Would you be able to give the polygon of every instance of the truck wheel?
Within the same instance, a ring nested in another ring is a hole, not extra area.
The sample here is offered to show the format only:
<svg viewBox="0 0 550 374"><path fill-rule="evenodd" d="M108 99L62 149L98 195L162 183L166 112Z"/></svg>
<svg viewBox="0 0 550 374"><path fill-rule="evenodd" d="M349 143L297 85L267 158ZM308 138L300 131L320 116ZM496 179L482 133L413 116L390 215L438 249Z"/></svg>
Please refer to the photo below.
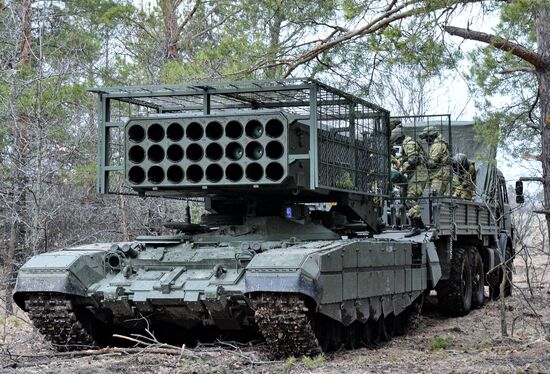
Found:
<svg viewBox="0 0 550 374"><path fill-rule="evenodd" d="M485 297L484 287L485 283L485 276L482 258L481 257L476 247L472 247L470 251L472 266L472 308L475 309L481 308L483 306Z"/></svg>
<svg viewBox="0 0 550 374"><path fill-rule="evenodd" d="M469 258L469 251L463 248L455 248L453 252L453 257L451 263L450 275L449 279L442 282L438 285L437 290L438 302L441 309L445 314L453 316L462 316L468 314L471 308L472 302L472 269Z"/></svg>

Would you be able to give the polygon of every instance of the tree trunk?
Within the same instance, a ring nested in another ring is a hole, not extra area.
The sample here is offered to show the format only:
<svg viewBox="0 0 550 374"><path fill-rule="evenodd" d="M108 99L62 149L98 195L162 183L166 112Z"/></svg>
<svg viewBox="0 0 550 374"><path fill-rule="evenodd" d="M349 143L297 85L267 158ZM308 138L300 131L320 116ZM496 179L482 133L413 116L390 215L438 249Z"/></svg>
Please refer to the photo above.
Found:
<svg viewBox="0 0 550 374"><path fill-rule="evenodd" d="M18 269L17 262L23 259L23 247L25 242L26 232L24 222L27 211L27 203L26 199L27 189L27 177L25 173L27 167L28 153L28 143L29 139L26 120L17 108L19 104L16 99L19 97L18 88L19 82L14 74L10 93L11 105L14 110L12 129L15 147L14 157L10 180L12 184L13 202L13 214L12 223L10 229L10 241L5 265L6 285L5 293L6 297L6 312L12 313L12 303L11 296L15 283L16 273ZM22 33L20 63L24 65L30 65L31 61L32 19L32 0L23 0L21 9Z"/></svg>
<svg viewBox="0 0 550 374"><path fill-rule="evenodd" d="M181 0L161 0L159 3L162 13L165 30L166 43L165 56L167 60L177 61L179 58L179 49L178 45L180 36L178 24L177 8L181 4Z"/></svg>
<svg viewBox="0 0 550 374"><path fill-rule="evenodd" d="M31 60L31 52L32 30L31 20L32 18L32 0L23 0L22 3L22 17L21 15L23 37L21 45L21 62L25 65L29 65Z"/></svg>
<svg viewBox="0 0 550 374"><path fill-rule="evenodd" d="M17 242L17 231L18 229L17 220L10 225L10 240L8 246L6 255L4 260L5 280L6 284L5 293L5 309L6 313L12 313L13 309L12 293L13 289L12 283L14 272L14 256L16 248Z"/></svg>
<svg viewBox="0 0 550 374"><path fill-rule="evenodd" d="M277 55L280 47L280 43L281 29L284 18L285 18L282 10L278 6L274 12L273 17L269 26L269 52L270 63L274 64L277 60L278 56ZM268 69L266 73L266 77L272 79L276 78L280 75L279 68L273 67Z"/></svg>
<svg viewBox="0 0 550 374"><path fill-rule="evenodd" d="M548 232L550 235L550 12L547 6L541 5L536 18L537 40L537 48L543 62L542 68L537 69L539 84L540 116L541 140L541 157L543 178L544 200L544 208Z"/></svg>

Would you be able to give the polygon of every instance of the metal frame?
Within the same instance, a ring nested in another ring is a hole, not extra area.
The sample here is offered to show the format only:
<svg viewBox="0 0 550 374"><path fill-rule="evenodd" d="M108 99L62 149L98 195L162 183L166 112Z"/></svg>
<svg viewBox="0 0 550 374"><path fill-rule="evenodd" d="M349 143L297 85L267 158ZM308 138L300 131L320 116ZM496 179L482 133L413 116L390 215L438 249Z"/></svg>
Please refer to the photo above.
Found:
<svg viewBox="0 0 550 374"><path fill-rule="evenodd" d="M223 113L276 108L293 114L304 122L310 125L310 144L318 144L318 128L326 117L332 116L331 121L349 121L349 129L354 129L355 124L359 119L376 118L381 124L387 140L389 137L388 128L389 112L381 107L312 79L282 79L277 80L210 81L176 85L155 85L133 86L101 87L92 88L87 91L97 94L98 128L98 137L97 192L102 193L128 193L133 191L122 186L112 188L112 172L123 172L123 165L114 160L121 157L120 152L116 150L125 123L134 116L145 116L149 113L160 114L166 113L203 114ZM310 188L314 189L328 187L332 189L339 189L319 183L319 146L311 146L307 157L310 161ZM339 118L334 114L322 114L322 109L331 106L353 108L359 106L363 109L363 117L356 117L353 111L347 112L346 116ZM389 186L389 181L378 186L379 194L387 195ZM377 177L389 176L389 150L385 170L377 173ZM329 93L331 100L320 98L320 93ZM350 146L356 146L355 138ZM389 140L385 146L388 150ZM303 160L306 155L300 155Z"/></svg>

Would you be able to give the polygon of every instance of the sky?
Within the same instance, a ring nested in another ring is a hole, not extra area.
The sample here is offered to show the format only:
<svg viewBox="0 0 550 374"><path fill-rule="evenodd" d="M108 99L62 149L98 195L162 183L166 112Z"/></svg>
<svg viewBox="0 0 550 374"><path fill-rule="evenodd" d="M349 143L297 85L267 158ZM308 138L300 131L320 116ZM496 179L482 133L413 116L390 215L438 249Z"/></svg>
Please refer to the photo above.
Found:
<svg viewBox="0 0 550 374"><path fill-rule="evenodd" d="M441 108L452 115L452 120L472 120L476 115L476 109L472 100L468 92L468 85L457 71L452 80L447 81L447 84L440 86L434 96L435 101L431 104L433 108ZM515 185L515 183L520 177L531 176L540 176L541 172L541 166L540 162L512 158L508 156L500 149L497 155L497 162L507 181L507 185ZM474 5L470 11L462 14L452 21L451 25L459 27L469 27L469 29L490 33L492 28L498 23L498 17L495 15L484 16ZM466 40L459 37L448 36L453 42L459 44L461 49L466 52L482 45L482 43ZM531 183L524 185L527 192L534 193L541 190L540 184L536 183ZM503 104L507 101L505 97L494 97L493 101L496 105ZM468 63L462 63L461 68L464 73L469 68Z"/></svg>

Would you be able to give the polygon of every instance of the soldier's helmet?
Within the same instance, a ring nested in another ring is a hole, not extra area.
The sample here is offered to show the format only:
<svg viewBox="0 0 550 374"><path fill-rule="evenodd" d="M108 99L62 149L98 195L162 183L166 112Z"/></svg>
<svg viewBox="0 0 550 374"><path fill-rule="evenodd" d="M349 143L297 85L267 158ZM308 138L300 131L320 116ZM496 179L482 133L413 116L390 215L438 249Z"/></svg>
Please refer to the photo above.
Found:
<svg viewBox="0 0 550 374"><path fill-rule="evenodd" d="M440 135L440 132L437 130L433 128L425 128L419 135L420 139L431 140L435 139L436 138Z"/></svg>
<svg viewBox="0 0 550 374"><path fill-rule="evenodd" d="M457 171L462 168L462 169L466 169L469 165L469 161L466 155L462 153L457 153L453 158L452 165L454 170Z"/></svg>
<svg viewBox="0 0 550 374"><path fill-rule="evenodd" d="M401 126L396 126L392 131L390 136L390 140L391 144L401 144L404 138L405 137Z"/></svg>
<svg viewBox="0 0 550 374"><path fill-rule="evenodd" d="M402 121L399 119L391 119L389 123L390 127L390 130L393 131L394 129L400 125L401 125Z"/></svg>

